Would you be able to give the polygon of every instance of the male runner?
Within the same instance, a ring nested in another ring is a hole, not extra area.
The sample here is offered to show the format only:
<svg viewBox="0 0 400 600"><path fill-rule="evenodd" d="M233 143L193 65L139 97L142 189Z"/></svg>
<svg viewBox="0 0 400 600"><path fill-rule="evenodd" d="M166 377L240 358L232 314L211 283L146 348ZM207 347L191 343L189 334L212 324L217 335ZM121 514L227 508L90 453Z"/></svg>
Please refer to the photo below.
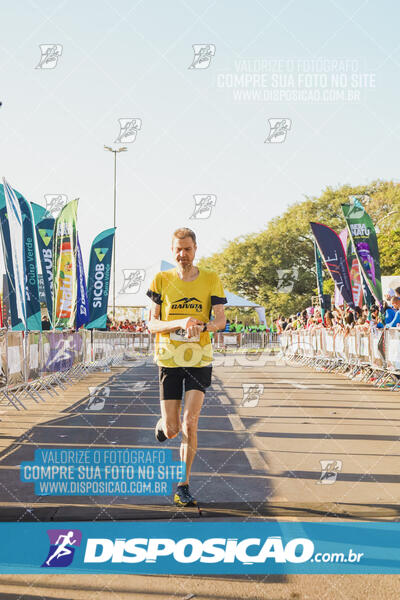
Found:
<svg viewBox="0 0 400 600"><path fill-rule="evenodd" d="M176 437L182 430L182 439L180 449L180 460L186 464L186 479L178 483L173 502L179 506L194 506L198 504L189 491L189 481L191 468L197 449L197 434L198 422L206 388L211 385L212 362L212 349L209 333L224 329L226 322L223 304L227 303L222 284L217 273L206 269L200 269L194 266L193 262L197 248L195 232L187 228L179 228L173 233L172 250L177 266L170 270L157 273L153 280L147 294L152 300L151 312L148 326L151 333L156 333L155 350L155 360L159 367L161 417L157 423L155 431L156 439L160 442ZM180 419L183 381L185 385L184 408L182 423ZM209 321L213 309L215 320Z"/></svg>

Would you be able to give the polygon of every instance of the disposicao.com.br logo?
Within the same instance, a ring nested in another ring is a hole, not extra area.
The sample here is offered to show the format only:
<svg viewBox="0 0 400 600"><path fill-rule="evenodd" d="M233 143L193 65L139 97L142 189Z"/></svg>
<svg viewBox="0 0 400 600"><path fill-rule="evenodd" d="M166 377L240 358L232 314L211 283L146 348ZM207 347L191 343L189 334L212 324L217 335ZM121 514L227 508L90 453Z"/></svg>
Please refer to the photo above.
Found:
<svg viewBox="0 0 400 600"><path fill-rule="evenodd" d="M279 528L268 526L269 532L261 533L262 525L230 523L238 528L236 535L224 524L191 524L189 536L187 528L175 523L160 528L160 524L150 523L145 524L107 523L99 524L87 523L81 529L67 528L69 524L63 523L65 529L47 530L50 546L41 554L46 556L40 568L50 568L69 567L69 572L107 573L120 572L157 574L168 573L203 573L311 573L362 572L371 567L371 549L365 545L366 535L362 535L365 539L357 539L359 530L355 527L349 532L354 538L354 543L344 543L340 538L342 530L327 538L321 536L324 530L316 526L316 537L297 524L284 524L285 532L273 531ZM307 523L306 527L315 527Z"/></svg>
<svg viewBox="0 0 400 600"><path fill-rule="evenodd" d="M245 565L251 565L271 560L277 563L304 563L308 561L314 562L358 562L363 554L357 553L350 549L347 554L343 552L327 553L315 553L314 543L309 538L293 538L285 543L281 536L271 536L263 540L259 538L247 538L240 540L236 538L210 538L203 541L197 538L184 538L177 541L170 538L118 538L114 540L102 538L91 538L87 540L84 558L84 563L105 563L109 561L113 563L155 563L160 559L170 556L178 563L233 563L237 561Z"/></svg>

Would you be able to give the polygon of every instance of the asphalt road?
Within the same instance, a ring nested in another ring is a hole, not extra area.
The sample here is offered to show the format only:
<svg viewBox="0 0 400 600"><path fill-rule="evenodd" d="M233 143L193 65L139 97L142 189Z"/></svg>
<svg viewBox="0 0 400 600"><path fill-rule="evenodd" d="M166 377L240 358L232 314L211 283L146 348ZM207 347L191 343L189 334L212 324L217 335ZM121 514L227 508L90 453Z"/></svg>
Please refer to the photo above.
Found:
<svg viewBox="0 0 400 600"><path fill-rule="evenodd" d="M399 512L399 476L398 472L400 407L399 395L339 376L288 365L272 356L218 356L214 366L213 385L207 392L200 422L199 449L193 468L191 487L202 507L202 517L193 509L176 509L170 496L138 497L67 497L35 496L32 484L20 482L19 463L33 459L36 448L161 448L154 438L154 426L159 414L157 369L149 360L109 374L97 374L68 389L62 396L39 405L30 404L29 414L0 409L0 520L16 520L171 519L274 520L397 520ZM76 599L117 597L123 599L181 600L191 597L195 600L222 599L276 600L317 599L391 599L398 596L400 576L316 575L241 577L113 576L45 575L0 575L0 599ZM175 438L162 446L171 448L178 460L178 442ZM94 401L88 387L100 385L99 401Z"/></svg>
<svg viewBox="0 0 400 600"><path fill-rule="evenodd" d="M396 518L399 513L399 476L398 472L400 407L398 394L376 389L369 385L351 381L343 376L287 365L275 357L261 355L219 356L213 370L213 384L207 391L199 423L198 450L192 469L191 491L198 498L203 518L314 518L319 520L332 517L364 519ZM142 519L169 519L189 510L175 509L171 496L36 496L33 484L20 481L19 464L24 461L33 461L35 449L64 448L172 448L174 459L179 460L179 437L161 444L154 439L154 426L159 416L158 371L150 359L109 376L103 375L94 403L88 389L82 394L85 384L80 384L80 399L73 401L73 388L69 389L70 402L55 418L45 419L29 428L3 449L0 455L0 518L30 520L37 517L41 520ZM38 412L48 410L48 402L33 408ZM198 517L197 508L189 511Z"/></svg>

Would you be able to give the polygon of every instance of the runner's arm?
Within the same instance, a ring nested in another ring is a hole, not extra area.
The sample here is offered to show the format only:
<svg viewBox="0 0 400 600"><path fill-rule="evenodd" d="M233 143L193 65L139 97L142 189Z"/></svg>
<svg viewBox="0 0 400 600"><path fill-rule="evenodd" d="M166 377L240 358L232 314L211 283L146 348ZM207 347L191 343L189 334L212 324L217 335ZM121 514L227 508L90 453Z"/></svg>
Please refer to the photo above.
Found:
<svg viewBox="0 0 400 600"><path fill-rule="evenodd" d="M180 319L169 321L162 321L160 318L161 310L161 306L153 301L152 302L148 327L150 333L163 333L177 330L181 328L186 329L188 325L204 324L203 322L198 320L191 317L187 317Z"/></svg>
<svg viewBox="0 0 400 600"><path fill-rule="evenodd" d="M212 307L215 316L215 320L207 322L207 331L212 332L210 331L216 332L225 329L226 323L226 318L223 304L217 304Z"/></svg>

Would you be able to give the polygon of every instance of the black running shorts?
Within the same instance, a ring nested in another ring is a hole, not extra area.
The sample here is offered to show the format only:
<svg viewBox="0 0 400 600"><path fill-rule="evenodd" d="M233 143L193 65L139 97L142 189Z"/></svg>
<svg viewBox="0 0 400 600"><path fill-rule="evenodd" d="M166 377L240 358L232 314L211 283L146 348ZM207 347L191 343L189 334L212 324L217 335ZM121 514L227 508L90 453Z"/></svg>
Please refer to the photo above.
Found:
<svg viewBox="0 0 400 600"><path fill-rule="evenodd" d="M201 367L169 367L159 366L159 374L160 400L178 399L182 399L183 389L183 382L185 385L185 391L194 389L199 390L205 393L205 389L211 385L212 365Z"/></svg>

